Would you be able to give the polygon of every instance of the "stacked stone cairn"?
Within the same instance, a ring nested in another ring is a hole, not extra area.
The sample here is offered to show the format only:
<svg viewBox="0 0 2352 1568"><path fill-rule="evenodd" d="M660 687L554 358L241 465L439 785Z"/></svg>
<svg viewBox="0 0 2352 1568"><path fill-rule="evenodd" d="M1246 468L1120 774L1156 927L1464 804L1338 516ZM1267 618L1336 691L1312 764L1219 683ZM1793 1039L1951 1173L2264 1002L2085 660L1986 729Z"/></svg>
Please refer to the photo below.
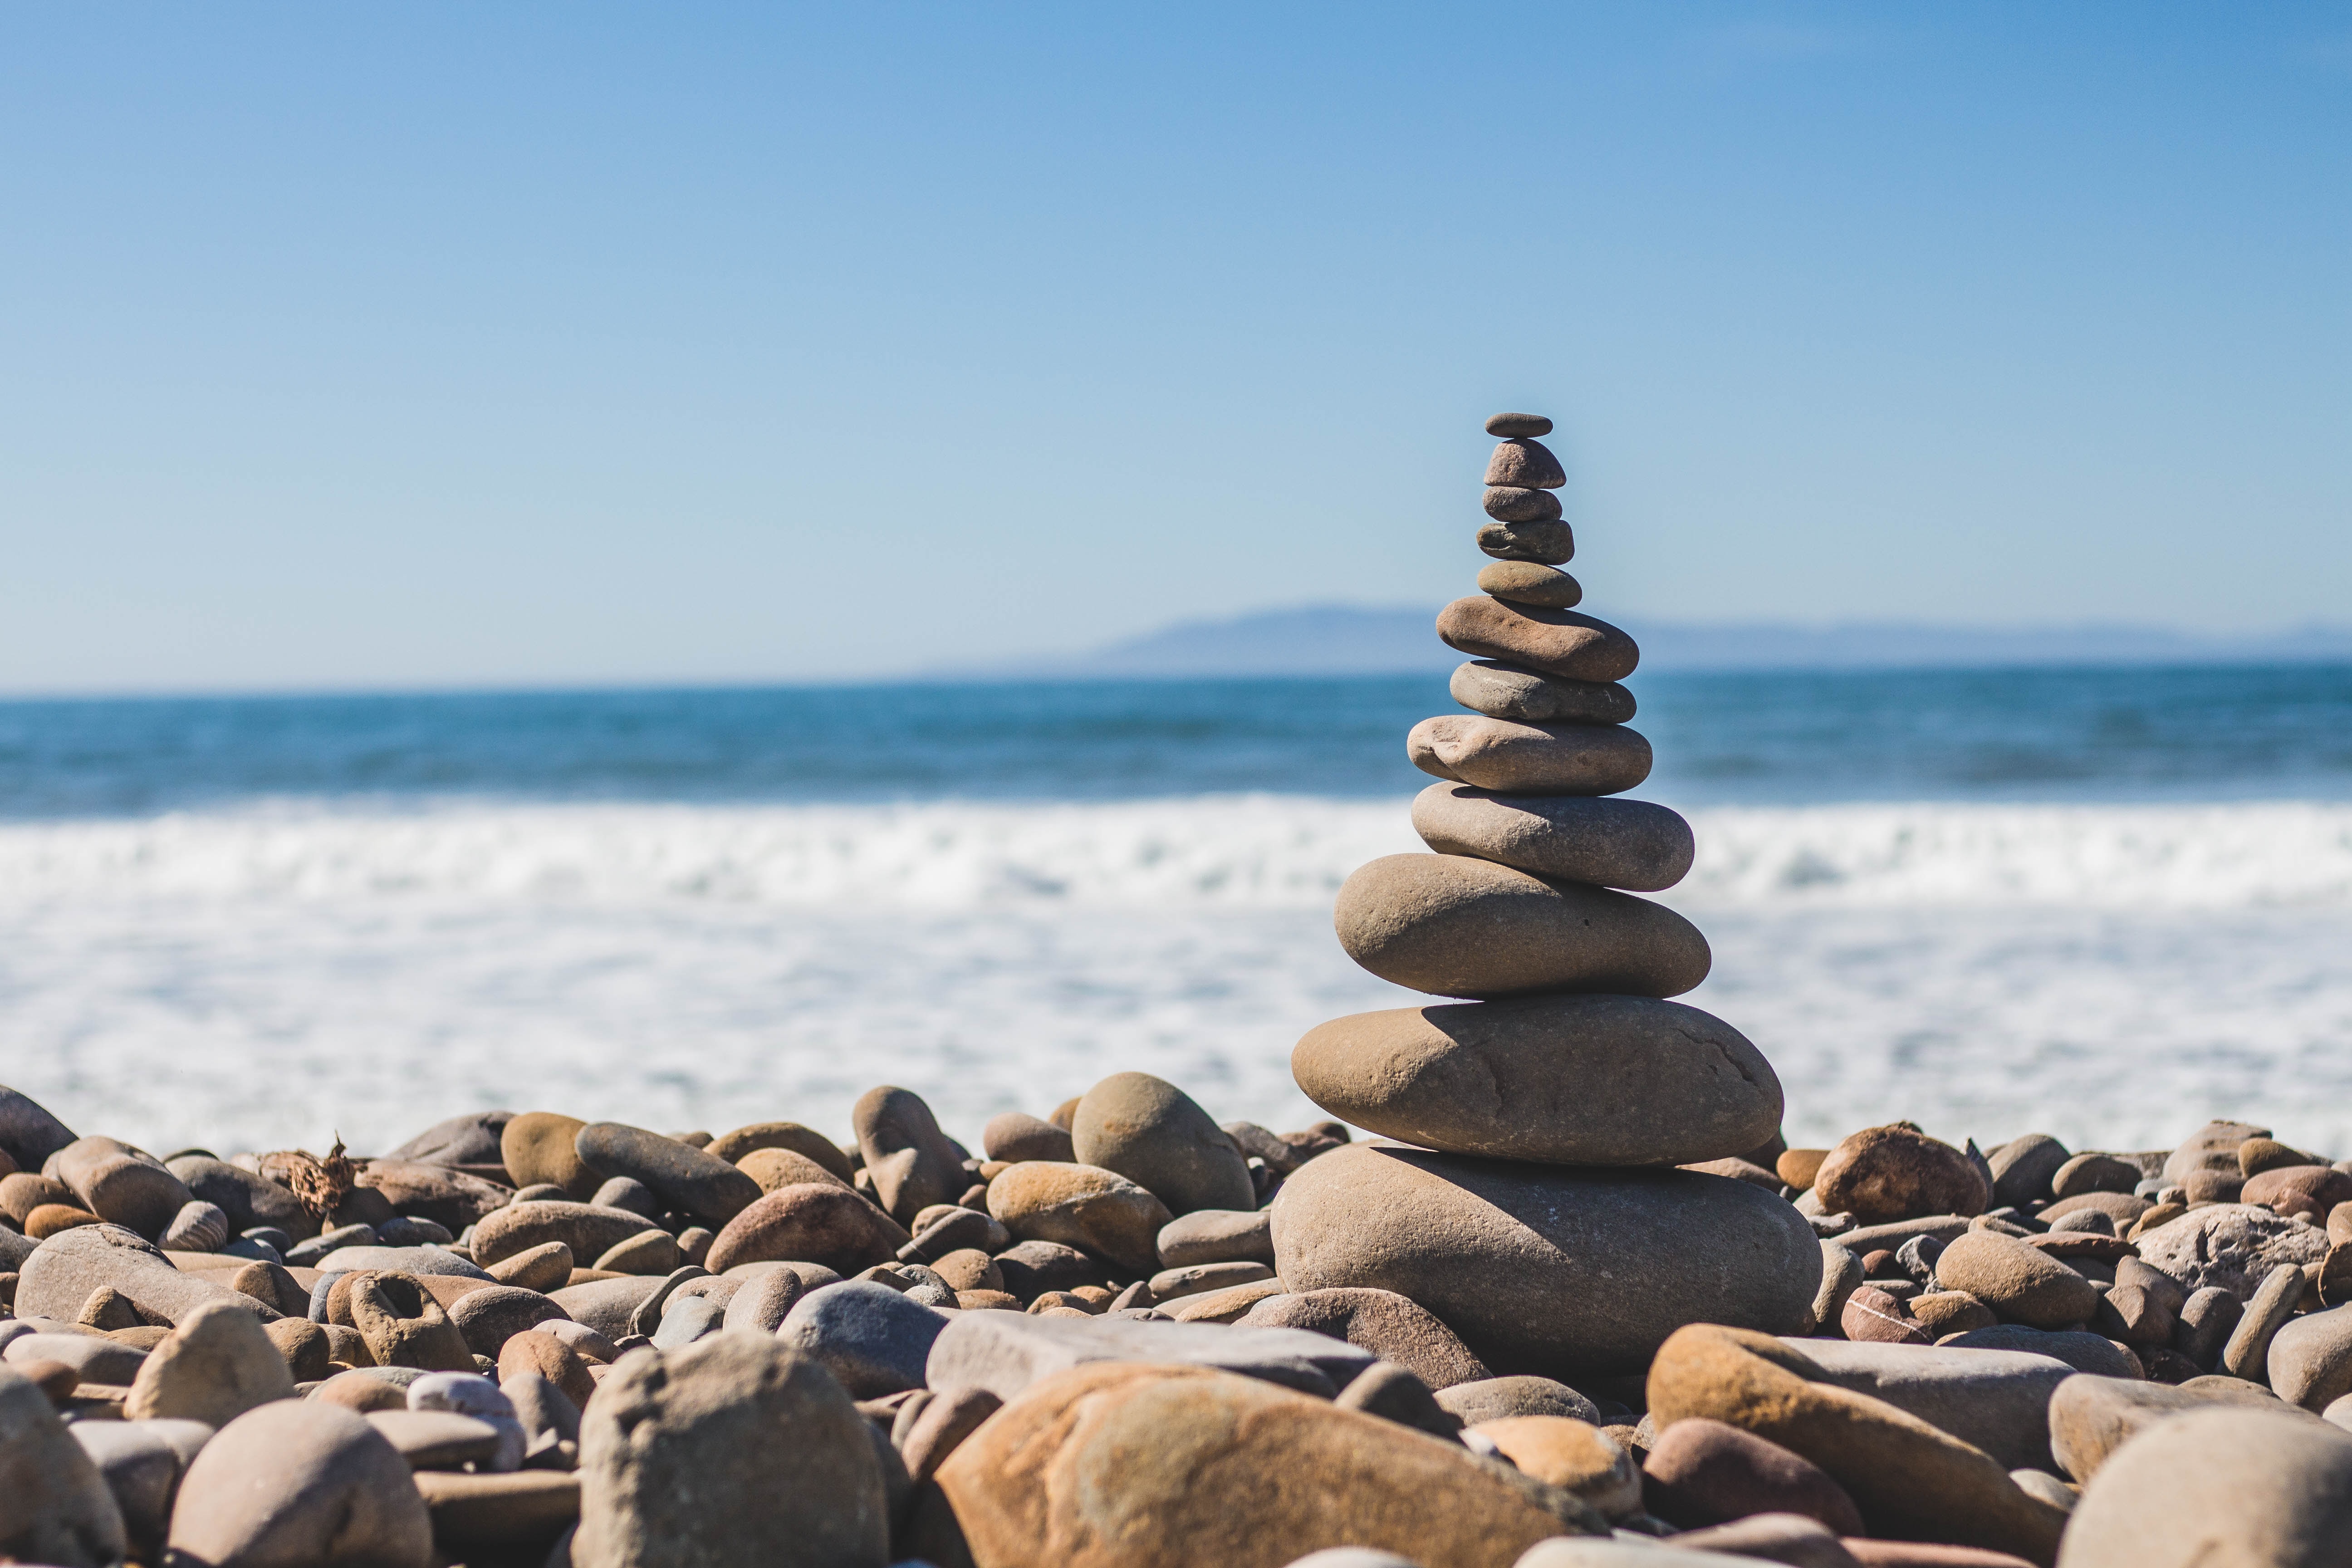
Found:
<svg viewBox="0 0 2352 1568"><path fill-rule="evenodd" d="M2223 1121L2165 1152L2078 1152L2034 1132L1979 1151L1895 1121L1820 1148L1783 1148L1772 1069L1730 1026L1675 1001L1707 971L1698 932L1645 900L1687 870L1692 836L1670 811L1622 798L1650 763L1623 687L1636 654L1622 632L1579 615L1545 420L1506 414L1487 490L1483 590L1440 617L1467 709L1413 730L1412 755L1438 777L1413 810L1432 853L1374 861L1342 890L1341 941L1371 971L1449 1001L1332 1021L1298 1043L1297 1081L1340 1120L1287 1132L1225 1121L1157 1077L1119 1071L1042 1118L1007 1110L967 1151L912 1091L883 1085L857 1100L845 1142L790 1120L669 1133L545 1110L459 1114L378 1157L146 1149L69 1128L32 1099L0 1087L0 1563L231 1568L1679 1568L1766 1562L1833 1568L2341 1568L2352 1560L2352 1166Z"/></svg>

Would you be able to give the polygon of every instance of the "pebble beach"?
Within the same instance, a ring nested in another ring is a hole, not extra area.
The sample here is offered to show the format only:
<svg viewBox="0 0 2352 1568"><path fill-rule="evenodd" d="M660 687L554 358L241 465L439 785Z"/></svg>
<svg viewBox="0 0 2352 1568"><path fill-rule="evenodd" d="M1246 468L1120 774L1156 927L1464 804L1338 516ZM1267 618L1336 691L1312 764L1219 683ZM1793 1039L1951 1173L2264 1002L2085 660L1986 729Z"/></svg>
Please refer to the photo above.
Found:
<svg viewBox="0 0 2352 1568"><path fill-rule="evenodd" d="M544 1100L442 1102L436 1124L356 1148L142 1147L146 1121L71 1127L36 1094L0 1089L0 1560L68 1568L455 1568L674 1565L982 1568L1706 1568L1732 1563L2106 1568L2352 1563L2352 1162L2214 1104L2175 1104L2164 1139L2104 1149L2033 1128L2077 1124L2078 1107L1958 1127L1948 1099L1927 1130L1889 1074L1869 1116L1793 1110L1780 1070L1706 985L1716 958L1692 909L1665 901L1701 857L1689 816L1633 798L1656 761L1627 686L1640 652L1623 630L1585 613L1544 416L1492 417L1476 589L1439 614L1458 711L1411 726L1418 843L1356 866L1331 903L1339 948L1394 1002L1315 1023L1287 1055L1286 1119L1240 1120L1218 1085L1098 1060L1077 1095L969 1120L954 1084L864 1088L841 1125L793 1105L735 1098L724 1126L668 1129L569 1115L552 1056Z"/></svg>

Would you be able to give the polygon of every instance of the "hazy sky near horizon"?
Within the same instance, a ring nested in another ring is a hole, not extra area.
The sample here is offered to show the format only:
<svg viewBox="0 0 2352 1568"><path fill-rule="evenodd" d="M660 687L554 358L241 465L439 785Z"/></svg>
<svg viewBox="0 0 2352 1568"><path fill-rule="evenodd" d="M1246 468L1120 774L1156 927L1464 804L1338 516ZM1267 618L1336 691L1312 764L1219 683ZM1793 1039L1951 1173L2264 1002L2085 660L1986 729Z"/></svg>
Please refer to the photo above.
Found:
<svg viewBox="0 0 2352 1568"><path fill-rule="evenodd" d="M0 16L0 689L19 691L834 678L1077 649L1183 617L1309 602L1435 603L1470 588L1486 414L1510 406L1555 416L1590 611L1657 620L2147 621L2225 630L2352 618L2352 25L2329 7L2263 5L1564 5L1493 16L1454 6L11 5Z"/></svg>

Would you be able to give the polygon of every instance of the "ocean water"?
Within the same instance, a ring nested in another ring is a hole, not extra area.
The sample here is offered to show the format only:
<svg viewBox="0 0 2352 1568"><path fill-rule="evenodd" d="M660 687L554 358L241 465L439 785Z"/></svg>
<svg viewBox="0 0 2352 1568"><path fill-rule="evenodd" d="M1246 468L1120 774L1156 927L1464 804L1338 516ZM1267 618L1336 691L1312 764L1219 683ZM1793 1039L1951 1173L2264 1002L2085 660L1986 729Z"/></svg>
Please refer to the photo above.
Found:
<svg viewBox="0 0 2352 1568"><path fill-rule="evenodd" d="M500 1103L681 1129L788 1116L841 1131L856 1094L886 1080L919 1089L965 1135L1000 1109L1045 1110L1108 1071L1139 1067L1180 1081L1216 1113L1292 1126L1318 1115L1288 1081L1288 1047L1323 1018L1412 1000L1349 963L1329 932L1331 896L1362 860L1412 847L1403 731L1451 705L1439 680L1413 678L0 704L0 1077L86 1129L163 1145L383 1147L453 1111ZM1952 1138L2049 1129L2080 1146L2153 1147L2220 1113L2269 1121L2292 1141L2352 1151L2352 668L2284 668L1635 677L1659 771L1637 795L1685 809L1699 835L1694 874L1664 898L1707 931L1717 966L1690 1001L1732 1020L1776 1063L1800 1141L1904 1115Z"/></svg>

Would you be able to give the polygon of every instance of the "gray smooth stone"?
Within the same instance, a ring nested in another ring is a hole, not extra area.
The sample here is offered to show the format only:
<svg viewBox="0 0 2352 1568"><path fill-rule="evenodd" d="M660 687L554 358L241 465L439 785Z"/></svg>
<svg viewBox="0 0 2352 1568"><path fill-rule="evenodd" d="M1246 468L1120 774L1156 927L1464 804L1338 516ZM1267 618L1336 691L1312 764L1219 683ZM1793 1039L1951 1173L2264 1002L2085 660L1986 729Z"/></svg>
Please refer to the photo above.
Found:
<svg viewBox="0 0 2352 1568"><path fill-rule="evenodd" d="M49 1563L67 1568L121 1563L127 1547L123 1517L98 1464L72 1436L37 1384L13 1373L0 1373L0 1554L16 1562Z"/></svg>
<svg viewBox="0 0 2352 1568"><path fill-rule="evenodd" d="M129 1386L146 1360L149 1352L110 1338L70 1332L35 1332L12 1338L0 1352L0 1360L19 1370L36 1361L47 1360L73 1367L86 1383Z"/></svg>
<svg viewBox="0 0 2352 1568"><path fill-rule="evenodd" d="M1505 795L1459 783L1444 782L1423 789L1412 805L1412 825L1424 842L1437 853L1476 857L1511 866L1535 876L1638 891L1657 891L1673 886L1686 875L1696 852L1692 828L1679 814L1652 803L1588 796Z"/></svg>
<svg viewBox="0 0 2352 1568"><path fill-rule="evenodd" d="M499 1449L502 1436L497 1426L474 1416L444 1410L403 1409L371 1412L363 1418L397 1450L412 1470L456 1470L473 1463L488 1469Z"/></svg>
<svg viewBox="0 0 2352 1568"><path fill-rule="evenodd" d="M955 1314L932 1343L924 1375L929 1387L942 1395L965 1388L982 1388L1008 1402L1036 1381L1078 1365L1100 1362L1154 1363L1209 1366L1329 1397L1376 1360L1370 1352L1311 1331L1105 1318L1051 1318L1003 1311L971 1311Z"/></svg>
<svg viewBox="0 0 2352 1568"><path fill-rule="evenodd" d="M2014 1352L1808 1339L1789 1342L1823 1370L1824 1381L1884 1400L1985 1451L2008 1468L2050 1468L2050 1403L2056 1389L2078 1373L2067 1363L2044 1355Z"/></svg>
<svg viewBox="0 0 2352 1568"><path fill-rule="evenodd" d="M2251 1408L2190 1412L2158 1424L2118 1449L2092 1479L2070 1519L2060 1550L2057 1568L2341 1568L2352 1532L2352 1436L2324 1423Z"/></svg>
<svg viewBox="0 0 2352 1568"><path fill-rule="evenodd" d="M1465 662L1455 668L1449 683L1449 694L1463 706L1490 717L1531 723L1561 722L1622 725L1635 717L1638 707L1633 694L1621 684L1566 680L1499 661L1481 659Z"/></svg>
<svg viewBox="0 0 2352 1568"><path fill-rule="evenodd" d="M510 1110L495 1110L458 1115L436 1123L385 1153L386 1160L445 1165L501 1165L503 1158L501 1139L506 1124L517 1115Z"/></svg>
<svg viewBox="0 0 2352 1568"><path fill-rule="evenodd" d="M1534 724L1473 714L1443 714L1419 721L1407 735L1408 757L1420 771L1448 781L1510 795L1596 797L1610 795L1638 786L1649 776L1654 754L1647 739L1627 726L1572 722Z"/></svg>
<svg viewBox="0 0 2352 1568"><path fill-rule="evenodd" d="M571 1319L615 1342L632 1333L631 1320L640 1306L667 1282L661 1277L639 1276L567 1286L548 1295Z"/></svg>
<svg viewBox="0 0 2352 1568"><path fill-rule="evenodd" d="M776 1331L775 1339L822 1363L855 1399L873 1399L924 1385L926 1360L948 1321L945 1314L886 1286L865 1280L850 1280L813 1290L795 1302Z"/></svg>
<svg viewBox="0 0 2352 1568"><path fill-rule="evenodd" d="M1987 1157L1994 1180L1995 1205L2019 1207L2051 1197L2050 1184L2057 1171L2073 1157L2063 1144L2046 1133L2027 1133L2011 1141Z"/></svg>
<svg viewBox="0 0 2352 1568"><path fill-rule="evenodd" d="M2119 1344L2093 1332L2044 1331L2016 1324L2000 1324L1963 1333L1937 1348L2023 1352L2061 1362L2076 1371L2125 1379L2138 1379L2144 1372L2134 1354Z"/></svg>
<svg viewBox="0 0 2352 1568"><path fill-rule="evenodd" d="M397 1450L360 1415L324 1400L278 1400L251 1409L215 1435L188 1467L168 1532L168 1551L182 1562L229 1564L320 1563L363 1568L425 1568L433 1556L431 1516Z"/></svg>
<svg viewBox="0 0 2352 1568"><path fill-rule="evenodd" d="M1602 1415L1592 1401L1576 1390L1556 1380L1522 1373L1458 1384L1435 1391L1436 1404L1457 1417L1465 1427L1494 1420L1528 1415L1560 1415L1599 1426Z"/></svg>
<svg viewBox="0 0 2352 1568"><path fill-rule="evenodd" d="M681 1348L725 1327L726 1305L710 1297L680 1295L670 1300L651 1339L654 1348L666 1351Z"/></svg>
<svg viewBox="0 0 2352 1568"><path fill-rule="evenodd" d="M2352 1306L2339 1306L2294 1318L2271 1337L2266 1360L2269 1384L2282 1399L2317 1414L2352 1390Z"/></svg>
<svg viewBox="0 0 2352 1568"><path fill-rule="evenodd" d="M2177 1313L2171 1346L2205 1372L2216 1369L2230 1339L2242 1317L2244 1307L2236 1296L2221 1287L2208 1286L2191 1293Z"/></svg>
<svg viewBox="0 0 2352 1568"><path fill-rule="evenodd" d="M1489 486L1482 496L1482 508L1488 517L1498 521L1521 523L1556 521L1562 516L1562 506L1556 493L1540 488L1523 486Z"/></svg>
<svg viewBox="0 0 2352 1568"><path fill-rule="evenodd" d="M215 1205L228 1216L231 1231L239 1234L265 1226L283 1230L294 1243L320 1234L320 1222L305 1211L290 1191L255 1173L206 1155L182 1155L166 1162L167 1168L183 1182L196 1199Z"/></svg>
<svg viewBox="0 0 2352 1568"><path fill-rule="evenodd" d="M644 1216L625 1211L561 1200L515 1201L484 1217L475 1227L470 1248L477 1263L485 1268L550 1241L562 1241L577 1261L593 1261L620 1243L659 1227Z"/></svg>

